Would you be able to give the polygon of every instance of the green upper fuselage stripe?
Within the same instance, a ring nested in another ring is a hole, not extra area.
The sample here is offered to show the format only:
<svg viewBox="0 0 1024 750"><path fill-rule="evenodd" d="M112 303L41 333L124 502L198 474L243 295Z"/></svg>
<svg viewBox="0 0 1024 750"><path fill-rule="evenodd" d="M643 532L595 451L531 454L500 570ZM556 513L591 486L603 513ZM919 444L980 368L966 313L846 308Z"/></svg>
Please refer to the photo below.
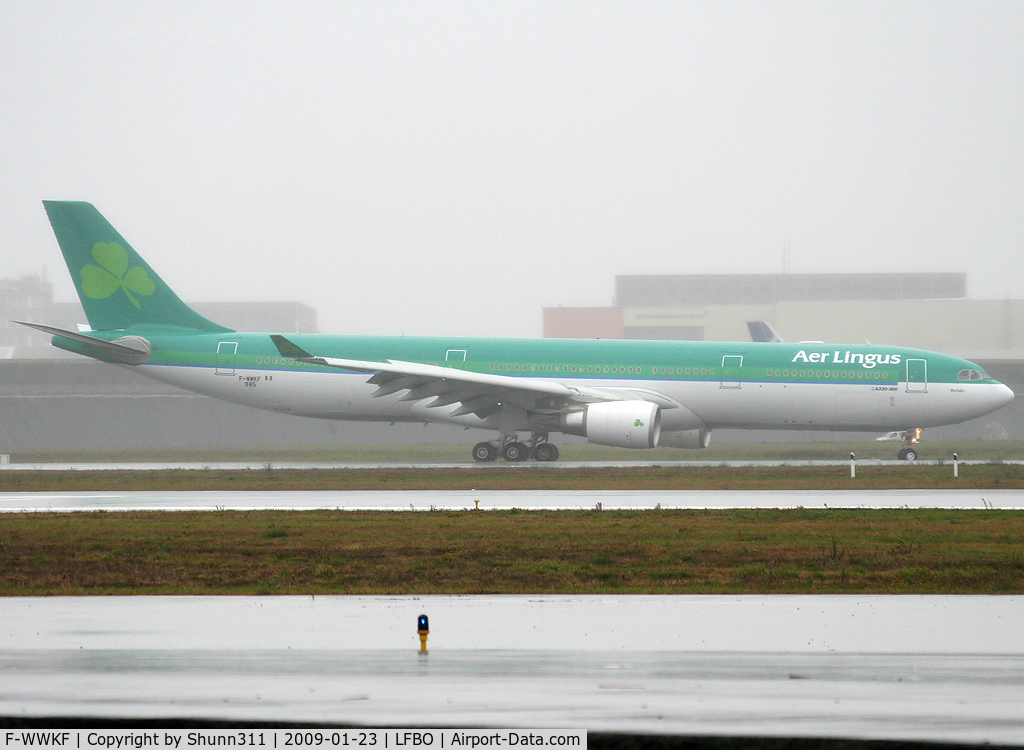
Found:
<svg viewBox="0 0 1024 750"><path fill-rule="evenodd" d="M604 378L765 382L895 382L905 379L909 360L924 360L926 381L934 383L995 382L990 379L963 381L959 376L964 369L981 370L977 365L957 357L918 350L891 347L705 342L672 342L542 339L463 339L295 334L285 338L314 355L375 362L394 360L452 366L467 371L523 377ZM150 364L202 367L340 372L337 368L311 365L282 357L267 333L173 333L141 329L90 334L111 340L129 333L146 337L153 347ZM221 342L238 344L235 353L217 352ZM78 345L61 338L61 347L87 354Z"/></svg>

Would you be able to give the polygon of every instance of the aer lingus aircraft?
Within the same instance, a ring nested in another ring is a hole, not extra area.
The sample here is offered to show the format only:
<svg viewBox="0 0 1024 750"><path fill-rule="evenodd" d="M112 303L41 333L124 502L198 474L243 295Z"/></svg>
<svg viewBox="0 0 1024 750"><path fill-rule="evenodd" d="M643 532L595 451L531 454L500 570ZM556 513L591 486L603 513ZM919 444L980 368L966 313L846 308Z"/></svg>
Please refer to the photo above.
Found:
<svg viewBox="0 0 1024 750"><path fill-rule="evenodd" d="M208 320L187 307L90 203L45 201L44 206L88 317L89 329L73 332L35 323L26 324L53 335L53 346L124 367L168 384L236 403L294 415L343 420L435 422L489 430L497 437L476 444L471 451L477 461L557 460L558 450L547 438L552 432L581 436L594 443L625 448L706 448L712 430L721 428L877 431L902 431L960 422L994 411L1014 399L1012 391L971 362L943 354L901 347L785 343L397 337L305 334L238 333ZM908 446L900 457L916 455Z"/></svg>

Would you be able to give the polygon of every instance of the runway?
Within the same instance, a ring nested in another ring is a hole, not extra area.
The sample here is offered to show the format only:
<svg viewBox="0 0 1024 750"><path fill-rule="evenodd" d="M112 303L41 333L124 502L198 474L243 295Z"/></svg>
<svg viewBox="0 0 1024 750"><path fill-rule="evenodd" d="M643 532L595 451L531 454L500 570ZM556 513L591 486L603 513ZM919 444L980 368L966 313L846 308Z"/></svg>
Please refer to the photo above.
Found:
<svg viewBox="0 0 1024 750"><path fill-rule="evenodd" d="M184 491L0 493L0 512L41 512L158 510L171 511L198 510L307 510L318 509L412 511L449 510L493 510L624 509L831 508L937 508L960 509L1024 509L1024 490L838 490L732 491L681 490L663 491L594 490L578 491L556 490L519 491L515 490L476 491L472 489L460 491L416 490L392 491Z"/></svg>
<svg viewBox="0 0 1024 750"><path fill-rule="evenodd" d="M507 470L546 472L564 470L615 468L645 469L650 468L676 468L682 470L694 468L844 467L851 465L849 459L837 460L805 459L780 459L772 460L598 461L535 463L510 464L502 461L484 463L471 461L454 463L350 462L288 462L284 461L252 462L134 462L0 463L0 472L41 471L161 471L165 470L208 471L324 470L338 471L355 470L411 469L425 470L468 469L495 471ZM922 459L911 462L898 460L858 459L855 464L859 467L893 466L911 468L915 466L948 466L952 469L953 463L951 459ZM964 467L987 465L1024 465L1024 460L1010 459L986 460L958 460L958 465Z"/></svg>
<svg viewBox="0 0 1024 750"><path fill-rule="evenodd" d="M517 596L507 597L153 597L8 598L0 600L0 716L176 717L257 721L308 721L368 726L456 727L461 726L576 728L607 732L744 736L877 738L979 743L1024 744L1024 654L1019 636L1024 597L866 596ZM415 622L420 613L430 616L429 655L419 656Z"/></svg>

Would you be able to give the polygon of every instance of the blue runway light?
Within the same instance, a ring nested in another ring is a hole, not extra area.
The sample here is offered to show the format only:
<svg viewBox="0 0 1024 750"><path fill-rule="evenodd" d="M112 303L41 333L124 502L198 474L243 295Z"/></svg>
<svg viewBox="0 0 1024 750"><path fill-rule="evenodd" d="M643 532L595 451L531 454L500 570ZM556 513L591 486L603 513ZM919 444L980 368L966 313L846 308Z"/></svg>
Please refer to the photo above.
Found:
<svg viewBox="0 0 1024 750"><path fill-rule="evenodd" d="M427 654L427 637L429 633L429 621L427 615L421 614L418 618L417 628L420 641L420 654Z"/></svg>

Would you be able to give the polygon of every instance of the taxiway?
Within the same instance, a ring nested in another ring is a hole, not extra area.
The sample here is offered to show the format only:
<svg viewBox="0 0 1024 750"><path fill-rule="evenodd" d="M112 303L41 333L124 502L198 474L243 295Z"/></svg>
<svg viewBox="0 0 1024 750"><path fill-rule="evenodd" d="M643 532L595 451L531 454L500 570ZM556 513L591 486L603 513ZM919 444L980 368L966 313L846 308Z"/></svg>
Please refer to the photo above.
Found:
<svg viewBox="0 0 1024 750"><path fill-rule="evenodd" d="M0 512L39 512L159 510L301 510L324 509L408 511L452 510L551 509L656 509L799 508L920 508L977 509L1024 509L1024 490L757 490L753 491L671 490L630 491L626 490L467 490L333 491L165 491L0 493Z"/></svg>

